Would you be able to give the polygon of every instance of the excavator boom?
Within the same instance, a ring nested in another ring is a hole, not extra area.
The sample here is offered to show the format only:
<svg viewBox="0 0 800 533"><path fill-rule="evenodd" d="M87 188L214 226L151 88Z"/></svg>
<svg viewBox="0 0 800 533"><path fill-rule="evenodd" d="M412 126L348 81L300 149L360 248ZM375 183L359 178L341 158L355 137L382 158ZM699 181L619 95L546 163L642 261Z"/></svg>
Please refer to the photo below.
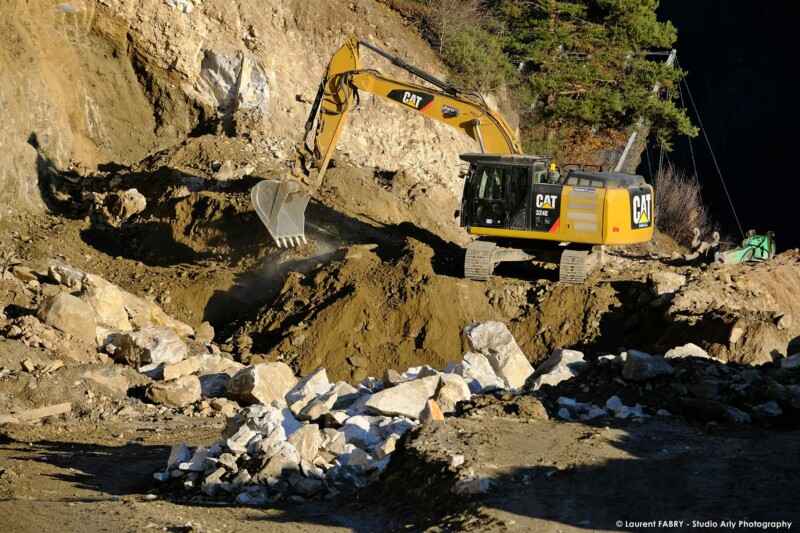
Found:
<svg viewBox="0 0 800 533"><path fill-rule="evenodd" d="M263 180L252 189L251 199L256 211L278 246L291 246L305 241L304 226L304 213L311 196L315 194L321 184L349 113L357 103L359 89L371 93L461 131L478 142L483 153L498 154L522 154L521 146L514 132L501 115L490 108L479 94L459 89L415 68L379 49L355 38L350 38L331 58L313 104L305 129L306 139L316 121L317 127L312 146L301 150L306 156L306 169L297 169L293 176L278 180ZM395 65L435 86L429 87L388 77L375 70L361 68L360 44L388 59Z"/></svg>

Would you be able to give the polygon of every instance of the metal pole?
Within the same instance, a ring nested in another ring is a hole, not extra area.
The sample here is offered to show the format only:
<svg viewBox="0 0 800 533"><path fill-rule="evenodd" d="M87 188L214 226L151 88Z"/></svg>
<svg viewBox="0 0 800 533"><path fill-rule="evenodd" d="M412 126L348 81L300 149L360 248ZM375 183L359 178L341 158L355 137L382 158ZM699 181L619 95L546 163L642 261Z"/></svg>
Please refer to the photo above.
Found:
<svg viewBox="0 0 800 533"><path fill-rule="evenodd" d="M640 118L632 133L630 135L618 162L614 169L615 172L619 172L624 164L637 136L639 131L644 123L643 118ZM666 62L667 66L672 66L675 61L677 52L674 48L670 53ZM656 83L653 88L652 92L657 93L660 88L660 84Z"/></svg>

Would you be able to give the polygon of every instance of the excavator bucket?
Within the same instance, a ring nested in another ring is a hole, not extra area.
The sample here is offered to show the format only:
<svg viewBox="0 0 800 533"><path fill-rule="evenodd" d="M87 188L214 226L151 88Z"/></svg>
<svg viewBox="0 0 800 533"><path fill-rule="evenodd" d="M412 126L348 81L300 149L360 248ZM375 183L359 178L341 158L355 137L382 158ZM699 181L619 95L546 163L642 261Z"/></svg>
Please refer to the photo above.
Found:
<svg viewBox="0 0 800 533"><path fill-rule="evenodd" d="M304 234L305 212L310 196L301 189L298 183L291 180L262 180L251 190L251 201L256 212L278 247L292 247L307 242Z"/></svg>
<svg viewBox="0 0 800 533"><path fill-rule="evenodd" d="M719 263L728 264L751 263L762 262L770 260L773 258L776 252L776 244L774 238L774 232L770 231L763 235L756 235L754 230L750 230L743 241L741 246L724 252L717 252L715 255L715 261Z"/></svg>

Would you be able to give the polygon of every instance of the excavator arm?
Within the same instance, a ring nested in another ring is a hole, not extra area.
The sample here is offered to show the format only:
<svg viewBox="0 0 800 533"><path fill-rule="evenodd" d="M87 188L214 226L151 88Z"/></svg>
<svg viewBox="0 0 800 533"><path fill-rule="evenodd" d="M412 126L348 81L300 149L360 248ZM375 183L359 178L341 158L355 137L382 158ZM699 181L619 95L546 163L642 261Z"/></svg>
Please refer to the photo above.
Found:
<svg viewBox="0 0 800 533"><path fill-rule="evenodd" d="M521 154L522 150L516 135L501 115L490 108L479 94L456 88L356 38L351 38L332 56L315 98L305 129L306 140L316 121L317 125L312 146L304 148L306 165L292 176L281 180L264 180L254 187L251 196L254 207L278 246L289 246L305 242L304 229L304 212L310 198L319 188L348 116L358 102L358 89L371 93L459 130L479 143L482 152L494 154ZM429 87L388 77L375 70L361 68L360 44L388 59L394 64L433 85Z"/></svg>

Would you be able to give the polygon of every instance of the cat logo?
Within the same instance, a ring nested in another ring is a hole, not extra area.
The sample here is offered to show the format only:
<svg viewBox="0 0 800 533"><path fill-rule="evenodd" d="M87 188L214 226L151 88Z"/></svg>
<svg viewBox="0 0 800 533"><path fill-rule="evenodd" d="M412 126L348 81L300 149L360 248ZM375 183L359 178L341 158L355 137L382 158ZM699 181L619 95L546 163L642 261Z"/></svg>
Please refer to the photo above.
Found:
<svg viewBox="0 0 800 533"><path fill-rule="evenodd" d="M417 95L408 91L403 93L402 102L411 106L417 109L422 98L420 95Z"/></svg>
<svg viewBox="0 0 800 533"><path fill-rule="evenodd" d="M555 209L556 207L558 197L557 195L553 195L537 194L536 196L535 203L537 208L542 209L548 210Z"/></svg>
<svg viewBox="0 0 800 533"><path fill-rule="evenodd" d="M421 112L426 111L432 103L434 98L433 95L412 91L395 89L389 92L387 96L390 99L403 104Z"/></svg>
<svg viewBox="0 0 800 533"><path fill-rule="evenodd" d="M632 226L634 229L639 228L645 228L650 226L652 219L652 196L649 192L644 194L638 194L632 197Z"/></svg>

